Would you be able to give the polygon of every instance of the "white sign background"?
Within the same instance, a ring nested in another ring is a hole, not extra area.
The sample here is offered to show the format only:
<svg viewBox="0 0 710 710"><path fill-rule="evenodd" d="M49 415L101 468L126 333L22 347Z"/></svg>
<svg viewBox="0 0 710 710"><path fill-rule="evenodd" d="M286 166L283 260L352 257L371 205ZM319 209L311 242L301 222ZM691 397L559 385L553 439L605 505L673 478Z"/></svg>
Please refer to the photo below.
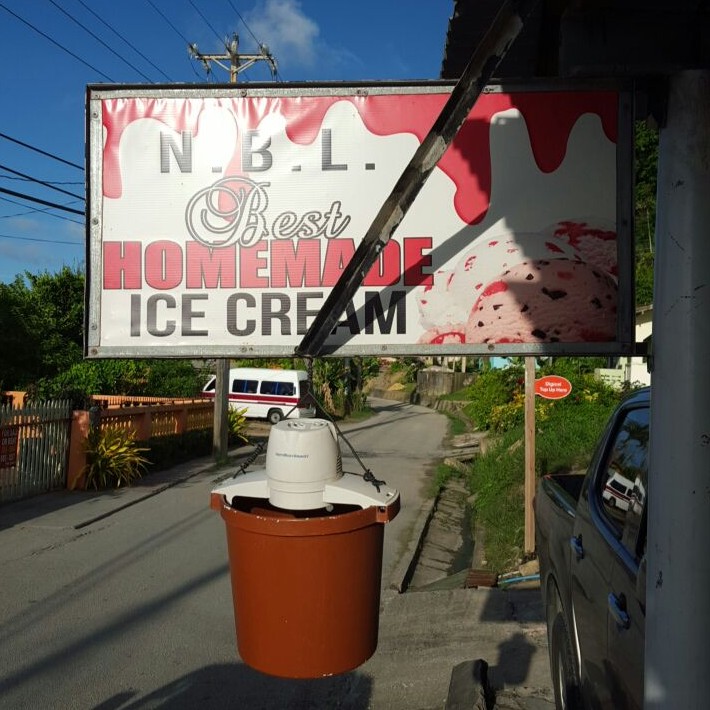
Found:
<svg viewBox="0 0 710 710"><path fill-rule="evenodd" d="M421 85L409 87L378 85L366 87L254 88L216 87L197 89L89 87L87 100L89 153L89 306L86 343L88 357L202 357L291 355L383 203L447 100L451 86ZM629 342L628 290L631 279L620 268L617 232L619 114L620 94L612 90L503 91L492 86L480 98L461 131L425 185L325 345L327 354L439 354L622 351Z"/></svg>

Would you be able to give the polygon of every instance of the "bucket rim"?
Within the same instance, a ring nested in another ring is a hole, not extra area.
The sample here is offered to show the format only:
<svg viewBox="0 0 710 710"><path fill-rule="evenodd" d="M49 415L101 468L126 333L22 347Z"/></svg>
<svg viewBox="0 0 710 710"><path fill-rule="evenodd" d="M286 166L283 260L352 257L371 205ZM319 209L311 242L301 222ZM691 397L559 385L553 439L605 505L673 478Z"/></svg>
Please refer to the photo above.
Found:
<svg viewBox="0 0 710 710"><path fill-rule="evenodd" d="M222 497L220 512L222 518L228 526L267 535L288 536L311 536L337 534L351 532L374 525L381 525L393 519L399 510L399 498L386 506L371 506L357 510L313 517L292 518L285 510L283 518L270 510L268 515L238 510L233 507ZM256 506L261 501L268 505L268 500L252 498Z"/></svg>

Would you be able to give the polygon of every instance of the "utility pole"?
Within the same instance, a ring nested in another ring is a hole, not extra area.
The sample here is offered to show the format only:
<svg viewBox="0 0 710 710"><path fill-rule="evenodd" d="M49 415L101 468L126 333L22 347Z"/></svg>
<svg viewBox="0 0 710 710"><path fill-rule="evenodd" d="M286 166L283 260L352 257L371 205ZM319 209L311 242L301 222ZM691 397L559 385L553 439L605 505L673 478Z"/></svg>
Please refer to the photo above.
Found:
<svg viewBox="0 0 710 710"><path fill-rule="evenodd" d="M225 54L202 54L198 52L197 45L193 43L188 46L190 56L202 62L208 75L212 72L210 62L214 62L230 73L230 83L237 84L239 72L245 70L260 60L266 61L270 67L273 78L277 73L277 62L265 44L259 46L260 54L242 54L238 53L239 41L238 35L234 33L230 41L225 42ZM213 444L212 449L213 457L216 463L222 463L226 461L228 456L228 411L230 358L216 359L215 406L213 420ZM222 64L225 60L229 60L229 65Z"/></svg>
<svg viewBox="0 0 710 710"><path fill-rule="evenodd" d="M240 54L238 50L239 44L239 37L235 32L230 40L225 42L225 54L203 54L199 52L196 44L189 45L188 50L191 57L202 62L208 75L211 73L211 61L230 73L230 83L237 83L239 73L249 68L259 61L267 61L271 70L272 78L276 76L277 70L277 64L267 45L259 44L259 54ZM223 61L229 61L229 65L225 65Z"/></svg>

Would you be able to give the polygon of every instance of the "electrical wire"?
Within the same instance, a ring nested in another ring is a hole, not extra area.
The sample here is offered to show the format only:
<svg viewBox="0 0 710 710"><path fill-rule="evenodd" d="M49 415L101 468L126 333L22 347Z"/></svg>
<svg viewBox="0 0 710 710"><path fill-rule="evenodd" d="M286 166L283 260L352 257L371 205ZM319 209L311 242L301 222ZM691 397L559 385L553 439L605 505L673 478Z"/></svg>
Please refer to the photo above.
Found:
<svg viewBox="0 0 710 710"><path fill-rule="evenodd" d="M149 58L145 55L120 33L100 16L82 0L76 0L81 5L130 48L149 64L169 82L175 81L170 77Z"/></svg>
<svg viewBox="0 0 710 710"><path fill-rule="evenodd" d="M262 45L262 44L257 38L247 24L243 17L238 10L231 0L227 0L229 5L236 14L249 33L256 43L259 49Z"/></svg>
<svg viewBox="0 0 710 710"><path fill-rule="evenodd" d="M47 182L48 184L53 185L72 185L76 186L86 184L82 181L60 181L52 180ZM23 182L33 182L35 181L28 178L20 177L9 175L0 175L1 178L7 180L11 180Z"/></svg>
<svg viewBox="0 0 710 710"><path fill-rule="evenodd" d="M217 37L218 41L222 42L224 38L219 35L202 12L195 4L192 0L188 0L190 4L197 12L205 23L215 35Z"/></svg>
<svg viewBox="0 0 710 710"><path fill-rule="evenodd" d="M113 79L59 43L51 37L23 18L11 10L0 1L0 8L4 10L31 29L46 39L60 49L93 71L97 73L102 77L112 83L116 83Z"/></svg>
<svg viewBox="0 0 710 710"><path fill-rule="evenodd" d="M84 202L85 198L63 189L55 186L48 182L40 180L28 175L12 169L0 163L0 169L4 170L13 174L21 177L29 181L49 188L56 191L78 199Z"/></svg>
<svg viewBox="0 0 710 710"><path fill-rule="evenodd" d="M145 0L154 10L182 40L188 48L192 46L188 39L182 34L162 11L156 6L152 0ZM195 68L192 62L190 62L190 66L192 67L193 71L198 78L202 78Z"/></svg>
<svg viewBox="0 0 710 710"><path fill-rule="evenodd" d="M9 195L32 202L75 214L82 216L86 216L84 210L78 210L62 205L31 196L4 188L0 187L0 193Z"/></svg>
<svg viewBox="0 0 710 710"><path fill-rule="evenodd" d="M31 145L1 132L0 133L0 137L29 149L67 165L83 171L84 167L78 164L69 161L50 153L35 147Z"/></svg>
<svg viewBox="0 0 710 710"><path fill-rule="evenodd" d="M21 241L26 241L56 244L63 244L81 247L85 247L83 242L79 242L63 240L55 240L27 237L22 237L4 234L0 234L0 238L5 239Z"/></svg>
<svg viewBox="0 0 710 710"><path fill-rule="evenodd" d="M233 3L232 0L227 0L228 3L237 16L249 33L256 44L258 49L261 49L264 45L255 35L237 8ZM279 80L280 81L284 81L279 72L278 67L274 71L274 73Z"/></svg>
<svg viewBox="0 0 710 710"><path fill-rule="evenodd" d="M79 21L74 16L59 5L53 0L48 0L51 4L77 25L81 28L119 59L136 72L149 83L154 83L151 79L117 52L93 32Z"/></svg>
<svg viewBox="0 0 710 710"><path fill-rule="evenodd" d="M28 215L29 214L40 214L44 215L83 226L86 222L73 219L64 215L52 213L51 208L41 208L29 207L18 201L5 197L0 196L0 202L4 202L25 208L24 211L7 215L0 215L0 219L11 219Z"/></svg>

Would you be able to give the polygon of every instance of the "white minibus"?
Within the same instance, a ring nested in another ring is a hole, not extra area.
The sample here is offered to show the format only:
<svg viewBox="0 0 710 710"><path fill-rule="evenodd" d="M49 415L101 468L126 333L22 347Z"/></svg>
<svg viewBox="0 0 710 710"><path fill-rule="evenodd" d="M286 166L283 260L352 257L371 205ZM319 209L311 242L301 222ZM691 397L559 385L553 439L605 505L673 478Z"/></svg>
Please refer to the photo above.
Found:
<svg viewBox="0 0 710 710"><path fill-rule="evenodd" d="M246 418L263 418L274 424L286 417L293 418L314 417L316 412L313 400L307 396L311 390L307 372L302 370L290 370L246 367L229 369L229 407L237 409L245 409ZM213 399L215 394L216 379L213 375L202 390L202 396Z"/></svg>

